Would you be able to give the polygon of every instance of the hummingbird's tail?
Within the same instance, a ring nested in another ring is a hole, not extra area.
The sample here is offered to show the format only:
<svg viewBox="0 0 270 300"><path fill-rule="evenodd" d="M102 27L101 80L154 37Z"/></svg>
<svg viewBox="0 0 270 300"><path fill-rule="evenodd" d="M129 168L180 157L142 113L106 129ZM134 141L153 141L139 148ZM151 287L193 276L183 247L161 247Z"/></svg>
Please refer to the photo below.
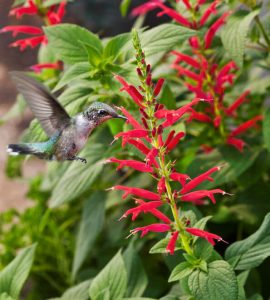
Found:
<svg viewBox="0 0 270 300"><path fill-rule="evenodd" d="M37 150L35 148L31 147L31 144L9 144L7 147L7 152L11 155L15 156L21 154L27 155L28 154L37 154Z"/></svg>

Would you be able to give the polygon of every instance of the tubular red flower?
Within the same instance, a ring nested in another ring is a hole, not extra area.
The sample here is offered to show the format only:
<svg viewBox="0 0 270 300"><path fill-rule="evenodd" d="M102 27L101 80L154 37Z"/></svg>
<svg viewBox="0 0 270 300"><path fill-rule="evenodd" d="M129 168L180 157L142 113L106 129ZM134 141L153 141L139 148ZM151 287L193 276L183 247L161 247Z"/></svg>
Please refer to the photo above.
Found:
<svg viewBox="0 0 270 300"><path fill-rule="evenodd" d="M133 138L147 138L148 140L148 131L146 130L136 129L125 132L121 132L119 133L115 136L115 140L116 140L120 137L122 137L123 140L122 145L123 147L127 143L128 139Z"/></svg>
<svg viewBox="0 0 270 300"><path fill-rule="evenodd" d="M228 144L233 146L238 150L241 152L243 152L243 149L246 144L244 141L238 138L230 137L228 137L226 141L227 143Z"/></svg>
<svg viewBox="0 0 270 300"><path fill-rule="evenodd" d="M170 253L170 255L174 255L175 249L176 244L179 233L179 231L175 231L177 232L173 232L171 235L171 237L168 244L166 248L166 252Z"/></svg>
<svg viewBox="0 0 270 300"><path fill-rule="evenodd" d="M120 82L123 86L123 89L122 87L121 91L124 90L131 96L135 103L141 107L142 108L145 106L141 103L143 99L143 97L140 93L133 85L129 85L121 76L117 75L115 75L114 78Z"/></svg>
<svg viewBox="0 0 270 300"><path fill-rule="evenodd" d="M143 15L149 12L150 11L155 9L159 7L157 3L161 1L155 0L151 1L148 1L148 2L137 7L132 10L131 15L135 17L136 16Z"/></svg>
<svg viewBox="0 0 270 300"><path fill-rule="evenodd" d="M110 158L106 160L108 161L107 162L119 163L119 167L118 165L117 169L118 170L126 166L129 167L130 167L141 172L148 172L152 173L154 171L152 167L149 166L142 162L134 160L121 160L114 158Z"/></svg>
<svg viewBox="0 0 270 300"><path fill-rule="evenodd" d="M146 163L149 165L155 165L156 167L157 163L156 160L155 160L159 152L159 150L155 148L152 148L147 155L145 159Z"/></svg>
<svg viewBox="0 0 270 300"><path fill-rule="evenodd" d="M221 116L216 116L214 119L213 123L216 128L220 126L221 122Z"/></svg>
<svg viewBox="0 0 270 300"><path fill-rule="evenodd" d="M213 179L209 176L215 172L220 170L222 168L219 166L212 168L198 176L193 179L182 188L181 193L182 194L184 194L190 191L196 187L201 183L206 180L214 181L213 180Z"/></svg>
<svg viewBox="0 0 270 300"><path fill-rule="evenodd" d="M243 103L246 101L246 97L250 94L250 91L248 90L246 91L237 98L229 107L225 110L228 115L233 115L233 114L241 105Z"/></svg>
<svg viewBox="0 0 270 300"><path fill-rule="evenodd" d="M216 201L214 197L214 194L219 193L225 196L226 192L220 189L215 189L213 190L202 190L191 192L187 194L181 196L181 200L184 201L193 202L198 200L202 200L206 197L210 198L210 199L214 205L216 202Z"/></svg>
<svg viewBox="0 0 270 300"><path fill-rule="evenodd" d="M26 14L31 15L36 14L38 13L38 9L33 0L28 0L26 4L28 5L26 6L24 6L16 7L11 10L10 11L9 15L14 15L17 17L15 18L20 18L24 15Z"/></svg>
<svg viewBox="0 0 270 300"><path fill-rule="evenodd" d="M193 36L195 37L191 37L189 40L189 43L192 48L195 49L199 49L200 47L200 45L199 40L197 36Z"/></svg>
<svg viewBox="0 0 270 300"><path fill-rule="evenodd" d="M147 226L141 227L136 228L130 231L132 235L133 235L140 231L142 232L140 237L142 238L144 236L149 232L166 232L170 230L170 225L166 224L159 223L155 224L152 224Z"/></svg>
<svg viewBox="0 0 270 300"><path fill-rule="evenodd" d="M176 147L180 140L182 138L186 135L185 134L184 132L179 132L179 133L175 135L175 136L167 146L166 148L168 153L168 151L171 151Z"/></svg>
<svg viewBox="0 0 270 300"><path fill-rule="evenodd" d="M183 0L184 5L185 5L188 10L191 10L192 8L191 3L190 5L189 0Z"/></svg>
<svg viewBox="0 0 270 300"><path fill-rule="evenodd" d="M172 67L173 68L177 70L178 71L178 75L183 75L192 79L195 81L201 82L199 81L201 81L201 77L200 75L193 72L178 65L173 64Z"/></svg>
<svg viewBox="0 0 270 300"><path fill-rule="evenodd" d="M62 65L59 61L55 63L48 63L38 64L30 66L30 69L34 71L35 73L39 73L44 69L51 69L60 70L62 69Z"/></svg>
<svg viewBox="0 0 270 300"><path fill-rule="evenodd" d="M197 113L194 109L190 108L190 114L191 112L189 119L186 121L188 122L192 121L194 119L201 122L208 122L206 123L212 122L212 119L207 115L203 113L198 112Z"/></svg>
<svg viewBox="0 0 270 300"><path fill-rule="evenodd" d="M216 8L217 5L219 1L214 1L205 11L202 16L199 22L200 26L203 26L207 21L211 14L215 14L217 13Z"/></svg>
<svg viewBox="0 0 270 300"><path fill-rule="evenodd" d="M19 47L21 51L25 50L28 46L32 48L34 48L43 43L43 44L47 43L47 39L46 36L42 35L44 36L39 36L31 38L21 39L16 41L11 44L10 43L10 47Z"/></svg>
<svg viewBox="0 0 270 300"><path fill-rule="evenodd" d="M177 59L178 57L180 61L183 61L188 64L195 68L199 69L200 68L200 64L192 57L188 55L182 53L175 50L171 52L173 54L177 56Z"/></svg>
<svg viewBox="0 0 270 300"><path fill-rule="evenodd" d="M226 12L210 27L206 33L204 40L205 44L205 49L208 49L210 47L215 34L218 30L225 22L227 18L231 13L232 12Z"/></svg>
<svg viewBox="0 0 270 300"><path fill-rule="evenodd" d="M153 94L154 92L154 96L158 96L161 90L165 80L162 78L160 78L157 83L156 85Z"/></svg>
<svg viewBox="0 0 270 300"><path fill-rule="evenodd" d="M231 132L230 137L234 137L244 132L248 129L256 124L256 122L257 122L263 119L264 118L260 115L259 115L255 117L242 124L235 129Z"/></svg>
<svg viewBox="0 0 270 300"><path fill-rule="evenodd" d="M169 134L164 144L164 147L167 147L169 143L170 143L174 136L175 132L175 130L172 130Z"/></svg>
<svg viewBox="0 0 270 300"><path fill-rule="evenodd" d="M152 200L160 200L160 196L157 194L144 189L132 187L118 185L111 188L109 189L112 190L121 190L125 191L124 195L122 197L123 199L127 198L128 195L133 195L147 199Z"/></svg>
<svg viewBox="0 0 270 300"><path fill-rule="evenodd" d="M170 174L170 179L175 180L173 181L177 181L184 187L186 185L186 181L191 179L190 178L188 175L175 172L174 172Z"/></svg>
<svg viewBox="0 0 270 300"><path fill-rule="evenodd" d="M142 213L151 213L153 210L162 205L162 202L160 201L154 201L148 202L140 201L141 204L134 208L132 208L126 211L122 217L119 219L125 218L129 215L132 214L132 221L135 221L139 214ZM138 200L135 202L139 202Z"/></svg>
<svg viewBox="0 0 270 300"><path fill-rule="evenodd" d="M0 33L8 32L12 32L12 36L15 37L20 33L34 35L43 34L43 33L42 29L38 28L38 27L22 25L17 25L19 26L7 26L3 27L0 31Z"/></svg>
<svg viewBox="0 0 270 300"><path fill-rule="evenodd" d="M144 130L144 129L140 123L136 120L135 119L124 107L120 107L121 111L124 115L125 116L127 117L127 122L133 126L134 128L135 129Z"/></svg>
<svg viewBox="0 0 270 300"><path fill-rule="evenodd" d="M186 228L186 231L191 234L205 239L211 244L214 246L215 244L215 240L219 241L223 241L225 242L221 237L215 234L210 233L206 231L196 228Z"/></svg>
<svg viewBox="0 0 270 300"><path fill-rule="evenodd" d="M147 155L149 153L150 149L143 144L145 143L141 142L143 141L130 139L126 142L133 145L144 154Z"/></svg>
<svg viewBox="0 0 270 300"><path fill-rule="evenodd" d="M64 1L60 3L57 11L56 12L54 11L55 7L56 6L52 6L50 10L48 11L47 16L49 20L51 26L52 25L59 24L62 20L65 13L66 2Z"/></svg>
<svg viewBox="0 0 270 300"><path fill-rule="evenodd" d="M165 179L165 177L162 177L159 181L157 186L157 190L159 194L163 194L166 190Z"/></svg>

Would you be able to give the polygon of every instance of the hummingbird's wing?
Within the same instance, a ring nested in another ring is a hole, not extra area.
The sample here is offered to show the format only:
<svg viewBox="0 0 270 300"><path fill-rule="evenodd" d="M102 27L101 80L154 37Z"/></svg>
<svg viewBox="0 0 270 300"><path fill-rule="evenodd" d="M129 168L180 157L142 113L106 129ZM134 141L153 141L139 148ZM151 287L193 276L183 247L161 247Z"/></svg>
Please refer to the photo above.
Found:
<svg viewBox="0 0 270 300"><path fill-rule="evenodd" d="M69 123L71 118L65 110L52 94L49 91L46 87L34 79L26 75L23 72L15 71L10 73L13 80L18 90L23 96L36 118L40 121L41 125L47 134L48 136L52 136L58 131L62 129Z"/></svg>

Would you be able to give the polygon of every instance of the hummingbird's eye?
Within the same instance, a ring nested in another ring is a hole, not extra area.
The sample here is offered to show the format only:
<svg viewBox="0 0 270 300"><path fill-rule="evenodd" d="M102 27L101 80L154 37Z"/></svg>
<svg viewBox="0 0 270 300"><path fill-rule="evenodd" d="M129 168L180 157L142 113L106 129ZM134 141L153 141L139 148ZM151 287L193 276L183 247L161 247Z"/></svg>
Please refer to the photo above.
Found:
<svg viewBox="0 0 270 300"><path fill-rule="evenodd" d="M104 116L108 114L105 110L98 110L98 114L101 116Z"/></svg>

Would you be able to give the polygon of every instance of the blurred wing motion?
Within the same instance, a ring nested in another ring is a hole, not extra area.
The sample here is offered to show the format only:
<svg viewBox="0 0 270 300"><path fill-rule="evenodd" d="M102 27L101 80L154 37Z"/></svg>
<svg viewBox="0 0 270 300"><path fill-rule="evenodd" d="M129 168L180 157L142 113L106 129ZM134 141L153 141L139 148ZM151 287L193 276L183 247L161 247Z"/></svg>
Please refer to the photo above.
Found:
<svg viewBox="0 0 270 300"><path fill-rule="evenodd" d="M34 79L26 75L22 72L11 72L11 76L18 90L23 96L36 118L40 121L41 125L48 136L52 136L58 131L62 130L70 121L70 117L63 107L59 103L46 87Z"/></svg>

